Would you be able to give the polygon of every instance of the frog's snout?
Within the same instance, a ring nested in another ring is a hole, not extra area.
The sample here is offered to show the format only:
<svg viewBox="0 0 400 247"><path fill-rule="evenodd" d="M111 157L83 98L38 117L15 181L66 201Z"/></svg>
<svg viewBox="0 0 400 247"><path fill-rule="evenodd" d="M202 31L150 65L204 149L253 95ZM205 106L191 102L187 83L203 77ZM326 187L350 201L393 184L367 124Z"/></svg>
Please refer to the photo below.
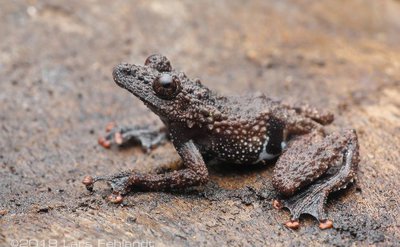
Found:
<svg viewBox="0 0 400 247"><path fill-rule="evenodd" d="M123 87L127 86L126 83L128 81L127 78L131 76L135 76L136 71L131 64L123 63L114 67L112 75L114 80L119 86Z"/></svg>

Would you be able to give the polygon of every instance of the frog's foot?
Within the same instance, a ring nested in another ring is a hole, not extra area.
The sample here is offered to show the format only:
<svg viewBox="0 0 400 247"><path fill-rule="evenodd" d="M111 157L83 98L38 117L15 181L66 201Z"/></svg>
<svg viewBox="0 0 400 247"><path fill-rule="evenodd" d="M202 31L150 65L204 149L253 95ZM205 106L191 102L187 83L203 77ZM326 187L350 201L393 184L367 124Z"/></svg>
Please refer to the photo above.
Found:
<svg viewBox="0 0 400 247"><path fill-rule="evenodd" d="M325 229L333 227L333 222L327 218L324 209L327 197L331 192L346 188L347 185L353 181L358 167L359 158L357 137L355 131L349 130L340 134L336 133L324 137L314 133L300 137L290 142L287 148L278 161L275 168L273 182L274 187L285 196L290 197L279 201L274 201L274 208L286 208L290 210L292 217L290 222L285 225L294 229L299 227L298 223L299 217L303 214L308 214L319 220L321 229Z"/></svg>
<svg viewBox="0 0 400 247"><path fill-rule="evenodd" d="M86 187L87 190L92 191L93 191L94 185L96 182L103 181L107 182L111 187L113 192L112 193L108 198L109 201L113 203L121 203L123 200L123 195L125 195L129 190L129 188L131 184L130 179L131 173L129 172L123 172L121 173L116 174L109 176L85 176L82 182Z"/></svg>
<svg viewBox="0 0 400 247"><path fill-rule="evenodd" d="M292 216L290 220L284 224L289 228L293 229L297 229L300 225L299 221L299 217L304 214L308 214L319 220L319 228L324 229L333 228L333 222L327 218L324 210L324 206L329 190L321 188L322 184L318 183L319 184L314 184L309 188L294 196L286 199L278 200L274 200L274 207L278 209L285 208L289 209Z"/></svg>
<svg viewBox="0 0 400 247"><path fill-rule="evenodd" d="M163 143L167 140L167 134L165 128L143 127L136 126L130 127L119 127L114 123L109 123L106 127L106 131L107 133L105 137L101 137L98 139L98 143L105 148L109 148L114 145L119 147L126 146L130 144L140 143L144 150L148 151L152 148Z"/></svg>

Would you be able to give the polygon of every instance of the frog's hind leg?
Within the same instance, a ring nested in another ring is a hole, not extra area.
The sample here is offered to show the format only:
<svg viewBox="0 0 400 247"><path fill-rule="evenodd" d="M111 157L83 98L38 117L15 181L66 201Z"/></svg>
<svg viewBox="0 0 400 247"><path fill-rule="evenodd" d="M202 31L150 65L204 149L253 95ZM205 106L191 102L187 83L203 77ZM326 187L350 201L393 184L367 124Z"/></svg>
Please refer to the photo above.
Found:
<svg viewBox="0 0 400 247"><path fill-rule="evenodd" d="M334 119L334 115L331 112L320 109L318 109L307 104L301 104L299 103L295 104L291 104L284 102L282 102L282 104L285 108L289 110L293 110L298 114L306 118L312 119L314 121L322 125L326 125L331 123Z"/></svg>
<svg viewBox="0 0 400 247"><path fill-rule="evenodd" d="M121 147L136 143L141 145L144 150L147 151L156 146L161 144L165 142L168 138L167 132L165 127L159 128L152 126L134 126L118 127L115 123L111 123L106 126L106 130L107 134L105 136L98 139L99 144L104 147L107 148L111 147L112 145Z"/></svg>
<svg viewBox="0 0 400 247"><path fill-rule="evenodd" d="M324 229L332 227L332 221L327 219L324 209L324 205L329 194L334 191L345 188L348 184L353 181L357 171L359 159L359 148L356 134L354 130L349 130L341 133L335 133L328 136L324 137L316 133L312 133L298 138L290 142L287 148L277 162L274 172L273 185L278 191L289 198L274 202L274 206L278 208L284 207L289 209L292 215L291 221L285 224L291 228L296 228L299 226L298 219L303 214L308 214L314 217L320 221L320 228Z"/></svg>

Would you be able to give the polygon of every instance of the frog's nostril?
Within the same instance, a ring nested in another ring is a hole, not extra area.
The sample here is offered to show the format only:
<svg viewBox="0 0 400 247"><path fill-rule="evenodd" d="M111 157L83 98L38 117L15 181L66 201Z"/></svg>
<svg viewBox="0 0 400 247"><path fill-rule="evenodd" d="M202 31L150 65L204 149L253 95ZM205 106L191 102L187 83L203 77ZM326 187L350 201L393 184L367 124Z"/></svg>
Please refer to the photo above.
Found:
<svg viewBox="0 0 400 247"><path fill-rule="evenodd" d="M132 72L130 67L126 66L123 67L119 70L125 75L131 75L131 71Z"/></svg>
<svg viewBox="0 0 400 247"><path fill-rule="evenodd" d="M129 68L128 64L120 64L116 66L115 66L112 73L114 81L120 86L122 86L124 83L124 78L126 78L130 72L129 73Z"/></svg>
<svg viewBox="0 0 400 247"><path fill-rule="evenodd" d="M114 78L119 77L134 76L136 75L136 71L133 67L132 69L132 65L126 64L119 64L114 68L113 73Z"/></svg>

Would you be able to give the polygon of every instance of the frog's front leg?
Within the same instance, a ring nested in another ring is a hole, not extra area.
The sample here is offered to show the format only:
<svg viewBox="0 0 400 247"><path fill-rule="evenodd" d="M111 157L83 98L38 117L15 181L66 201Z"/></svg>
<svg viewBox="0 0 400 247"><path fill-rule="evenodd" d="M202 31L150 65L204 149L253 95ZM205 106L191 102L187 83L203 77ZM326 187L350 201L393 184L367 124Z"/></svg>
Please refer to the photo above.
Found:
<svg viewBox="0 0 400 247"><path fill-rule="evenodd" d="M105 148L109 148L113 145L118 146L125 146L129 144L135 143L139 143L145 151L147 151L156 146L161 144L167 140L167 132L165 127L145 126L130 126L120 127L113 123L109 123L106 127L107 134L103 138L102 136L98 139L98 143Z"/></svg>
<svg viewBox="0 0 400 247"><path fill-rule="evenodd" d="M169 172L162 174L144 174L133 172L126 172L104 177L94 177L88 176L82 181L86 186L88 190L93 190L93 184L98 181L107 181L111 186L113 190L113 194L109 198L110 202L119 203L122 201L122 195L126 194L132 187L142 188L141 189L157 191L169 189L184 188L189 186L193 186L205 184L208 180L208 171L203 159L198 149L192 141L188 141L177 145L176 148L183 162L184 168L180 170Z"/></svg>
<svg viewBox="0 0 400 247"><path fill-rule="evenodd" d="M280 202L274 200L274 206L278 208L284 207L289 209L292 215L292 220L285 225L291 228L297 228L299 224L298 220L301 214L308 214L314 217L320 221L320 228L325 229L333 226L332 221L327 219L324 209L324 205L329 194L334 191L345 188L354 178L358 169L359 155L359 149L357 137L354 130L350 130L340 133L334 133L325 137L318 132L308 134L297 138L291 141L277 162L274 172L273 183L274 187L281 193L287 197Z"/></svg>

